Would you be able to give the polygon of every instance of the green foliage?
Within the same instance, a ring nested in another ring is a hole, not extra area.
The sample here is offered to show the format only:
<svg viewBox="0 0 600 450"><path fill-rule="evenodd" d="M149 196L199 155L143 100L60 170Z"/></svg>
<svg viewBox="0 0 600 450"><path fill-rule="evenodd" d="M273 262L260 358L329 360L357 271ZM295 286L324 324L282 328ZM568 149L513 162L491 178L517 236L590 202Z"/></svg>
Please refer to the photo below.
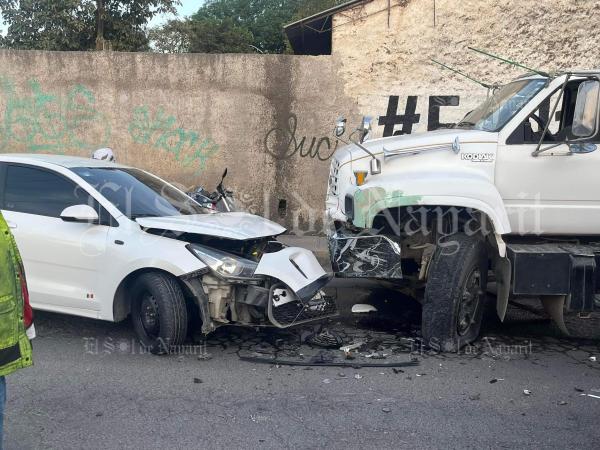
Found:
<svg viewBox="0 0 600 450"><path fill-rule="evenodd" d="M208 0L191 19L198 20L205 18L211 18L217 20L231 19L240 27L247 29L253 36L252 45L267 53L283 53L286 49L286 41L283 28L286 24L322 11L338 4L343 3L348 0Z"/></svg>
<svg viewBox="0 0 600 450"><path fill-rule="evenodd" d="M248 30L235 24L230 18L219 20L212 18L203 18L205 19L193 20L187 19L170 21L161 27L150 30L149 36L155 49L160 52L171 53L191 52L200 53L244 53L249 51L253 42L253 36Z"/></svg>
<svg viewBox="0 0 600 450"><path fill-rule="evenodd" d="M7 34L1 42L4 47L20 49L67 50L89 50L96 47L96 38L99 0L0 0L0 9L4 23L8 26ZM114 50L137 51L148 49L148 39L145 25L157 14L168 12L175 12L175 6L179 4L179 0L103 0L104 12L102 16L104 27L103 38L109 42Z"/></svg>

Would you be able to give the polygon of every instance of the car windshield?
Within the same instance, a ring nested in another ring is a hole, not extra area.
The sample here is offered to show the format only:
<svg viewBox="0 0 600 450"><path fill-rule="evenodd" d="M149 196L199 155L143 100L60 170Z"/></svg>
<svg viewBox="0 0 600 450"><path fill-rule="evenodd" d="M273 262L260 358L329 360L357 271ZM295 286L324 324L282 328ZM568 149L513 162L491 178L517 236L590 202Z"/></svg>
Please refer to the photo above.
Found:
<svg viewBox="0 0 600 450"><path fill-rule="evenodd" d="M543 88L546 83L546 79L527 79L512 82L500 87L496 92L477 108L466 115L461 122L456 125L457 128L466 128L493 132L499 130L513 117Z"/></svg>
<svg viewBox="0 0 600 450"><path fill-rule="evenodd" d="M70 169L92 186L125 215L131 219L142 217L159 217L183 215L202 214L209 212L182 192L158 178L141 170L130 168L94 168L81 167Z"/></svg>

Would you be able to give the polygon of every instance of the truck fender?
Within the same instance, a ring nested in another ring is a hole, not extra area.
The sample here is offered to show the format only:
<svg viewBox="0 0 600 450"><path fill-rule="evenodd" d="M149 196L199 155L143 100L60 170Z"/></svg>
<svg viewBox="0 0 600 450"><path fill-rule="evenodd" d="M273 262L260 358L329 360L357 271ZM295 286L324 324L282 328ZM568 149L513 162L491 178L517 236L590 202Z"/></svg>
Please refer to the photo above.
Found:
<svg viewBox="0 0 600 450"><path fill-rule="evenodd" d="M404 174L401 181L394 177L386 177L378 180L377 185L368 183L356 189L353 196L353 224L360 228L371 228L374 219L381 211L392 208L406 206L430 205L439 206L452 206L475 209L485 214L492 221L494 232L501 235L510 233L511 229L504 203L495 185L487 178L477 174L460 172L461 173L444 172L437 170L431 170Z"/></svg>

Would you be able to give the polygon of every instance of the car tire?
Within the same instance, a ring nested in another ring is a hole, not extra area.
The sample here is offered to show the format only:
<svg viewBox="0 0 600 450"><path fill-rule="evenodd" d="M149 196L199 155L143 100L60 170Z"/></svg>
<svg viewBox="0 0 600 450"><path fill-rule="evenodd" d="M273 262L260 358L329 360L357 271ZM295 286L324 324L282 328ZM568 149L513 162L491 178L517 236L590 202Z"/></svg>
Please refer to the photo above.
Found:
<svg viewBox="0 0 600 450"><path fill-rule="evenodd" d="M422 319L422 334L425 344L431 348L447 352L453 352L474 341L479 336L486 298L486 289L488 269L487 247L484 239L479 236L469 236L459 233L447 238L443 244L439 245L430 266L423 304Z"/></svg>
<svg viewBox="0 0 600 450"><path fill-rule="evenodd" d="M173 276L158 272L151 272L140 275L135 281L131 290L132 300L131 311L134 330L144 348L154 354L165 354L170 352L173 347L180 345L184 342L187 332L188 321L185 300L181 288Z"/></svg>

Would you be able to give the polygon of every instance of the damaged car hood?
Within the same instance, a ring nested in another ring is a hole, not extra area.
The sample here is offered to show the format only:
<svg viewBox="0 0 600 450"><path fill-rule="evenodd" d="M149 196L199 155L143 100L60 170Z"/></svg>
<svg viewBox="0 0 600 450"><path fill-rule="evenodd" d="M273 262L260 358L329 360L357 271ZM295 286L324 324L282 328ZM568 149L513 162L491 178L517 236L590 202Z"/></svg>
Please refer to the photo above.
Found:
<svg viewBox="0 0 600 450"><path fill-rule="evenodd" d="M255 215L243 212L230 212L224 213L154 217L137 218L136 222L145 229L158 229L184 233L191 233L240 240L246 240L279 235L286 231L285 228L274 222Z"/></svg>

